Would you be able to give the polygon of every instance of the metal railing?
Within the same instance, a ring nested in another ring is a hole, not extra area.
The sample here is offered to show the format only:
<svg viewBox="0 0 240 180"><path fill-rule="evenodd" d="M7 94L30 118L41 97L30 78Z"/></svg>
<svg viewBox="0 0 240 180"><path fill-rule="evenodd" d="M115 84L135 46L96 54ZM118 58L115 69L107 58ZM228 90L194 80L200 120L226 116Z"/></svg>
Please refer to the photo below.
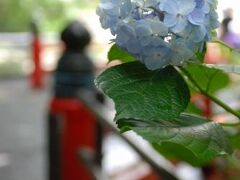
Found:
<svg viewBox="0 0 240 180"><path fill-rule="evenodd" d="M83 93L80 94L84 94L79 97L79 98L82 103L95 115L98 122L97 128L96 139L97 147L95 155L89 150L83 148L79 150L79 154L81 158L85 163L95 179L98 180L107 180L105 173L101 169L102 146L103 134L104 136L103 129L106 128L112 131L120 137L139 154L142 159L149 164L156 174L158 174L161 179L168 180L174 180L178 179L178 178L174 171L174 166L168 161L157 153L150 145L146 146L147 143L139 143L139 141L145 141L138 138L136 134L132 132L126 133L121 134L117 128L113 121L113 116L111 116L115 113L104 106L100 104L95 102L91 97Z"/></svg>

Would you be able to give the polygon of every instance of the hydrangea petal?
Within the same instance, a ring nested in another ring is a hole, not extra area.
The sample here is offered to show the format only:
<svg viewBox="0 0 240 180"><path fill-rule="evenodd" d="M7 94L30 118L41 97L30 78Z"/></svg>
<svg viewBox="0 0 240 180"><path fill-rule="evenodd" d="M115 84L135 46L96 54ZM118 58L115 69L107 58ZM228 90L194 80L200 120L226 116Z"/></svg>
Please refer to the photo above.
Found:
<svg viewBox="0 0 240 180"><path fill-rule="evenodd" d="M178 17L178 19L177 24L173 27L171 28L174 33L179 33L183 31L186 27L188 22L186 17Z"/></svg>
<svg viewBox="0 0 240 180"><path fill-rule="evenodd" d="M129 0L124 0L122 3L122 5L120 9L120 15L123 19L124 18L131 12L132 6L131 1Z"/></svg>
<svg viewBox="0 0 240 180"><path fill-rule="evenodd" d="M162 0L159 6L159 7L161 11L164 11L170 14L174 14L179 11L178 6L178 4L176 0L170 0L172 1L166 0Z"/></svg>
<svg viewBox="0 0 240 180"><path fill-rule="evenodd" d="M168 27L172 27L176 25L177 23L178 18L174 15L168 14L166 14L164 20L164 24Z"/></svg>
<svg viewBox="0 0 240 180"><path fill-rule="evenodd" d="M187 15L193 11L196 5L196 4L195 0L181 0L179 1L178 2L178 6L180 7L178 13L182 15Z"/></svg>
<svg viewBox="0 0 240 180"><path fill-rule="evenodd" d="M146 58L144 61L145 64L147 68L151 70L155 70L159 68L157 67L166 67L169 63L168 59L165 58L160 55L159 56L155 56Z"/></svg>
<svg viewBox="0 0 240 180"><path fill-rule="evenodd" d="M147 7L155 7L158 3L158 1L156 0L145 0L145 2L144 6Z"/></svg>
<svg viewBox="0 0 240 180"><path fill-rule="evenodd" d="M200 9L204 6L205 2L205 0L195 0L196 4L196 8L199 9Z"/></svg>
<svg viewBox="0 0 240 180"><path fill-rule="evenodd" d="M153 20L148 20L148 22L152 30L153 34L157 34L161 36L163 36L167 35L168 31L168 29L162 22Z"/></svg>
<svg viewBox="0 0 240 180"><path fill-rule="evenodd" d="M202 41L205 37L207 33L207 32L206 28L202 25L200 26L199 27L194 29L195 30L191 33L192 37L192 39L194 42L198 42L197 43Z"/></svg>
<svg viewBox="0 0 240 180"><path fill-rule="evenodd" d="M204 23L205 14L202 10L198 9L196 9L188 16L188 20L193 24L196 25L200 25Z"/></svg>
<svg viewBox="0 0 240 180"><path fill-rule="evenodd" d="M186 44L184 40L181 39L181 40L174 42L174 44L172 46L173 53L172 51L171 56L171 64L174 65L182 65L186 59L188 60L194 57L194 55L192 51L188 48L187 48L185 44Z"/></svg>

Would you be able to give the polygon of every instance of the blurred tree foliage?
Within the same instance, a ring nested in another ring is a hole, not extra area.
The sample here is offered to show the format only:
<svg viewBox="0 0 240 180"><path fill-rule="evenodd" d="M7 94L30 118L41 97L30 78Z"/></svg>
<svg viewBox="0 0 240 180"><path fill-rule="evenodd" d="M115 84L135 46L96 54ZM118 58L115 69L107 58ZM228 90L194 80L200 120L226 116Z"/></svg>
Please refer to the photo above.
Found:
<svg viewBox="0 0 240 180"><path fill-rule="evenodd" d="M39 21L44 31L52 31L57 30L61 27L63 23L67 18L67 8L70 1L72 6L84 6L88 5L87 1L83 0L76 0L68 1L60 0L56 1L50 0L0 0L0 10L1 14L0 19L0 32L14 32L29 31L29 25L32 19Z"/></svg>
<svg viewBox="0 0 240 180"><path fill-rule="evenodd" d="M40 22L42 21L45 23L44 21L48 21L48 23L53 23L53 24L52 28L56 28L53 26L56 26L59 21L62 21L65 16L65 9L64 5L62 1L40 0L1 0L0 3L0 13L1 11L0 20L0 31L3 32L9 32L28 31L29 27L29 25L32 19L36 20Z"/></svg>
<svg viewBox="0 0 240 180"><path fill-rule="evenodd" d="M81 9L92 8L96 5L97 0L91 0L93 1L85 0L0 0L0 32L18 32L29 31L29 25L33 18L35 20L41 25L41 30L46 31L58 31L68 19L68 12L70 12L72 7Z"/></svg>
<svg viewBox="0 0 240 180"><path fill-rule="evenodd" d="M94 8L95 9L97 5L97 2L98 4L99 0L90 0L92 1L86 0L73 0L74 4L76 4L82 7L83 8Z"/></svg>

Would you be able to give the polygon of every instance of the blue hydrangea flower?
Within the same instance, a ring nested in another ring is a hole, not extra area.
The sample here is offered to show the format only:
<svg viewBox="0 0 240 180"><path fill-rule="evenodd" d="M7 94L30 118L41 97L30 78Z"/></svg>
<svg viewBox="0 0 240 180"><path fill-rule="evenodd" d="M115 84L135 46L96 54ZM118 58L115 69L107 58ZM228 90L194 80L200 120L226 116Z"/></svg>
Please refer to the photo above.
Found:
<svg viewBox="0 0 240 180"><path fill-rule="evenodd" d="M131 1L129 0L102 0L98 7L96 12L100 17L100 21L102 25L102 27L106 29L109 28L113 34L115 34L116 28L117 23L127 17L131 11L132 7Z"/></svg>
<svg viewBox="0 0 240 180"><path fill-rule="evenodd" d="M172 52L170 54L171 60L171 64L174 65L183 65L185 60L188 59L190 59L194 57L194 54L192 50L190 49L194 47L189 48L187 45L186 40L182 38L178 38L177 40L172 42L171 44L171 48ZM177 55L177 56L175 55L176 53Z"/></svg>
<svg viewBox="0 0 240 180"><path fill-rule="evenodd" d="M218 27L219 23L217 20L218 16L215 10L217 5L217 0L101 0L96 12L99 16L103 28L110 29L115 38L113 41L120 47L135 56L151 70L162 68L168 65L175 65L180 66L190 61L196 61L196 57L195 54L202 51L205 42L211 39L211 35L213 30Z"/></svg>
<svg viewBox="0 0 240 180"><path fill-rule="evenodd" d="M193 11L196 6L196 4L195 0L164 0L160 3L159 7L162 12L163 10L164 16L164 23L167 27L171 28L172 32L177 33L179 33L183 31L188 24L188 15Z"/></svg>

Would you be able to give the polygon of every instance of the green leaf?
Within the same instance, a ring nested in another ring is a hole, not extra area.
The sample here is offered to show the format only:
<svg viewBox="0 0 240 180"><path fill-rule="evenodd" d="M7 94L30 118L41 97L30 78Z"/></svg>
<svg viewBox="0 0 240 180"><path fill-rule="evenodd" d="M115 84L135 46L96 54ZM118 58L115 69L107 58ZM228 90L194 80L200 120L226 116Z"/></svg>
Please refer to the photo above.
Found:
<svg viewBox="0 0 240 180"><path fill-rule="evenodd" d="M230 79L228 75L221 70L215 68L204 66L206 65L198 64L189 64L186 69L201 88L203 88L207 93L212 94L221 89L225 87L230 83Z"/></svg>
<svg viewBox="0 0 240 180"><path fill-rule="evenodd" d="M227 73L231 73L240 74L240 66L238 65L222 64L206 64L207 67L219 69Z"/></svg>
<svg viewBox="0 0 240 180"><path fill-rule="evenodd" d="M101 88L108 96L114 100L116 108L117 113L115 119L116 121L121 119L132 118L141 120L148 121L159 119L171 119L179 116L179 114L185 110L188 104L190 97L188 88L185 82L179 73L171 66L166 67L165 69L152 71L148 70L144 65L139 62L133 62L120 65L110 68L103 73L97 78L96 82L97 86Z"/></svg>
<svg viewBox="0 0 240 180"><path fill-rule="evenodd" d="M179 160L187 162L192 165L195 166L203 166L207 164L208 162L209 161L205 161L198 158L188 149L181 145L175 143L167 142L163 142L160 144L152 144L152 145L155 149L157 151L166 158L170 160Z"/></svg>
<svg viewBox="0 0 240 180"><path fill-rule="evenodd" d="M170 121L168 120L158 120L158 122L140 122L136 120L124 120L126 124L126 122L130 122L130 126L136 133L140 135L145 139L153 144L157 148L159 152L168 157L174 157L178 159L186 161L194 165L201 165L211 160L217 156L222 155L231 154L232 150L230 145L226 134L222 127L218 124L212 121L202 118L198 116L187 114L181 114L181 116ZM170 151L167 153L168 150L172 150Z"/></svg>
<svg viewBox="0 0 240 180"><path fill-rule="evenodd" d="M202 115L203 113L203 111L198 107L197 106L197 105L191 102L188 104L188 106L185 111L187 113L199 115Z"/></svg>
<svg viewBox="0 0 240 180"><path fill-rule="evenodd" d="M240 133L238 133L229 137L231 145L235 148L238 149L240 149Z"/></svg>
<svg viewBox="0 0 240 180"><path fill-rule="evenodd" d="M200 51L196 53L197 59L200 63L203 63L205 58L205 55L207 50L206 43L204 43L203 51Z"/></svg>
<svg viewBox="0 0 240 180"><path fill-rule="evenodd" d="M113 61L114 60L119 60L124 63L129 62L135 61L137 59L131 55L127 52L123 50L115 44L110 48L110 49L108 53L108 58L109 62Z"/></svg>
<svg viewBox="0 0 240 180"><path fill-rule="evenodd" d="M116 66L109 69L102 73L96 80L96 85L100 88L110 97L114 100L116 109L115 121L122 132L129 130L134 131L152 144L161 148L167 149L176 145L177 149L172 149L171 154L180 159L185 160L195 165L201 164L212 159L218 155L230 154L232 151L225 133L221 126L211 121L192 115L182 114L189 102L189 90L182 76L171 66L165 68L160 70L151 71L145 68L145 66L138 62L133 62Z"/></svg>

